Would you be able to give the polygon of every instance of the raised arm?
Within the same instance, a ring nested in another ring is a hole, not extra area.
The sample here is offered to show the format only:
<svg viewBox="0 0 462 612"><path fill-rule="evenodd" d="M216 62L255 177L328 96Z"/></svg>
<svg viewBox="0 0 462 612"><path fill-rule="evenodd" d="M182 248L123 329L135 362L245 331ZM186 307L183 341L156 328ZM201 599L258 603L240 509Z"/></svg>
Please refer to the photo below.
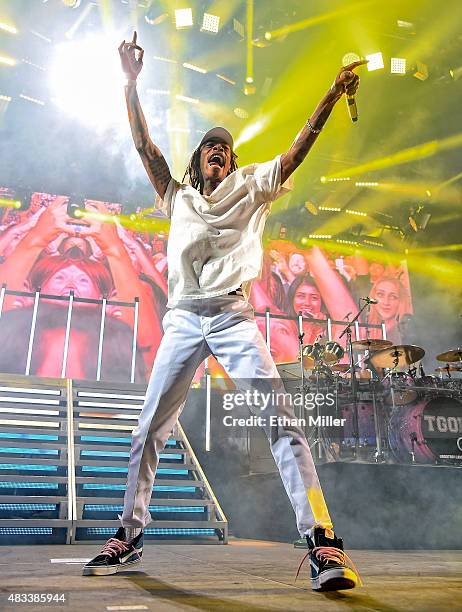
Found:
<svg viewBox="0 0 462 612"><path fill-rule="evenodd" d="M289 150L281 156L281 184L283 184L287 179L303 161L310 150L331 113L336 103L342 96L345 91L349 95L354 95L359 85L359 76L354 73L353 69L368 62L365 60L355 62L341 69L332 86L319 103L311 116L305 125L296 137Z"/></svg>
<svg viewBox="0 0 462 612"><path fill-rule="evenodd" d="M136 80L142 68L144 51L136 43L138 33L134 32L132 42L126 43L124 39L119 47L119 53L123 70L127 78L127 83L125 87L125 94L130 126L135 146L141 158L150 180L159 196L163 198L171 178L170 170L166 161L159 148L152 142L138 96L136 88ZM139 52L137 59L135 51Z"/></svg>

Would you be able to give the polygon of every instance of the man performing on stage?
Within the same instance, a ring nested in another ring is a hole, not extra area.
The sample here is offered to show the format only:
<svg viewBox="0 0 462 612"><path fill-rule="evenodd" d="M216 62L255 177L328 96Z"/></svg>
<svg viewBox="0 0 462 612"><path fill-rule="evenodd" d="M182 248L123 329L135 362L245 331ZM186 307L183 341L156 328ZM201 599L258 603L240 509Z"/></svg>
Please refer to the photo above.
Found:
<svg viewBox="0 0 462 612"><path fill-rule="evenodd" d="M270 382L273 387L280 388L281 381L274 362L254 319L253 310L247 299L249 282L259 276L262 260L262 233L271 203L285 191L285 183L309 152L336 103L345 92L352 95L358 89L359 77L352 71L364 62L358 61L342 69L333 84L299 133L288 151L268 162L237 168L232 136L225 128L215 127L207 132L192 155L187 171L189 184L180 183L171 177L169 168L160 150L151 140L136 90L136 80L142 67L143 50L136 45L136 32L131 42L120 44L119 51L123 70L128 79L125 92L129 119L134 142L150 179L160 199L159 207L171 220L168 248L169 309L163 320L164 335L157 353L143 409L133 435L121 527L97 556L84 567L84 575L112 574L125 568L130 569L141 561L144 528L151 520L148 508L159 457L177 420L197 367L208 355L213 354L233 380L250 379ZM342 540L335 535L308 444L301 429L295 426L278 425L266 430L272 452L295 513L299 533L307 539L310 559L312 588L316 590L330 590L354 588L358 577L345 563ZM291 407L277 406L272 408L276 415L294 416Z"/></svg>

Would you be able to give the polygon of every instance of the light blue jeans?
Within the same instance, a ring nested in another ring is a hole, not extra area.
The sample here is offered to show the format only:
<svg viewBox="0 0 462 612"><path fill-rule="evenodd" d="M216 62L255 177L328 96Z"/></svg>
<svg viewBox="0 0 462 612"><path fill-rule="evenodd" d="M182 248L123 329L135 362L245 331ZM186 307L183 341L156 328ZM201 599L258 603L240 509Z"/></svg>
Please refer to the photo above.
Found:
<svg viewBox="0 0 462 612"><path fill-rule="evenodd" d="M275 364L255 321L253 308L243 297L231 295L183 302L167 312L163 320L164 335L158 350L146 394L146 399L136 427L133 434L123 512L121 519L123 527L144 527L152 520L148 508L159 457L179 417L196 370L206 357L213 354L230 377L239 385L241 381L252 379L259 389L263 385L282 393L284 389ZM310 449L302 430L292 425L264 427L271 450L296 516L297 526L301 535L316 524L329 527L331 523L322 493ZM266 418L272 413L294 418L293 408L282 402L276 402L265 411Z"/></svg>

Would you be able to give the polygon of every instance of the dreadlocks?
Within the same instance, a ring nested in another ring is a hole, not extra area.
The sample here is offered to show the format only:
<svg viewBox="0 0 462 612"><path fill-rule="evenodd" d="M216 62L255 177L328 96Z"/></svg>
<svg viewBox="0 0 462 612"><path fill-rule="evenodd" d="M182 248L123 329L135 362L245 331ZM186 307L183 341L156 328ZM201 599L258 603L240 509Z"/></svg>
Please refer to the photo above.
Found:
<svg viewBox="0 0 462 612"><path fill-rule="evenodd" d="M193 152L183 178L183 183L187 175L188 176L190 185L201 193L204 187L204 183L200 167L200 157L201 147L199 147ZM229 173L230 174L238 169L237 162L237 155L231 150L231 161Z"/></svg>

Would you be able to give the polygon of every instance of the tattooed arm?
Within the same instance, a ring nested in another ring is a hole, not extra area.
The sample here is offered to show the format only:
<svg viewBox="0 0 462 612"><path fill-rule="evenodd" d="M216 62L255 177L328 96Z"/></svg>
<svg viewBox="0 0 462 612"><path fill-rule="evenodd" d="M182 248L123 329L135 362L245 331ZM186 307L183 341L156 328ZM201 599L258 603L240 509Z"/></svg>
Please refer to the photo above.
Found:
<svg viewBox="0 0 462 612"><path fill-rule="evenodd" d="M336 103L346 91L350 95L354 95L359 85L359 77L352 70L358 66L367 63L364 61L357 61L343 68L336 78L333 85L319 103L309 120L298 134L288 151L281 156L281 184L283 184L287 179L303 161L310 150L331 113Z"/></svg>
<svg viewBox="0 0 462 612"><path fill-rule="evenodd" d="M152 142L136 89L136 79L142 67L144 51L136 44L137 36L135 31L132 41L127 44L124 40L119 47L119 53L123 70L127 78L127 84L125 88L125 94L131 131L136 148L139 153L150 180L159 196L163 198L171 178L171 174L167 163L159 148ZM139 53L136 59L136 49Z"/></svg>

